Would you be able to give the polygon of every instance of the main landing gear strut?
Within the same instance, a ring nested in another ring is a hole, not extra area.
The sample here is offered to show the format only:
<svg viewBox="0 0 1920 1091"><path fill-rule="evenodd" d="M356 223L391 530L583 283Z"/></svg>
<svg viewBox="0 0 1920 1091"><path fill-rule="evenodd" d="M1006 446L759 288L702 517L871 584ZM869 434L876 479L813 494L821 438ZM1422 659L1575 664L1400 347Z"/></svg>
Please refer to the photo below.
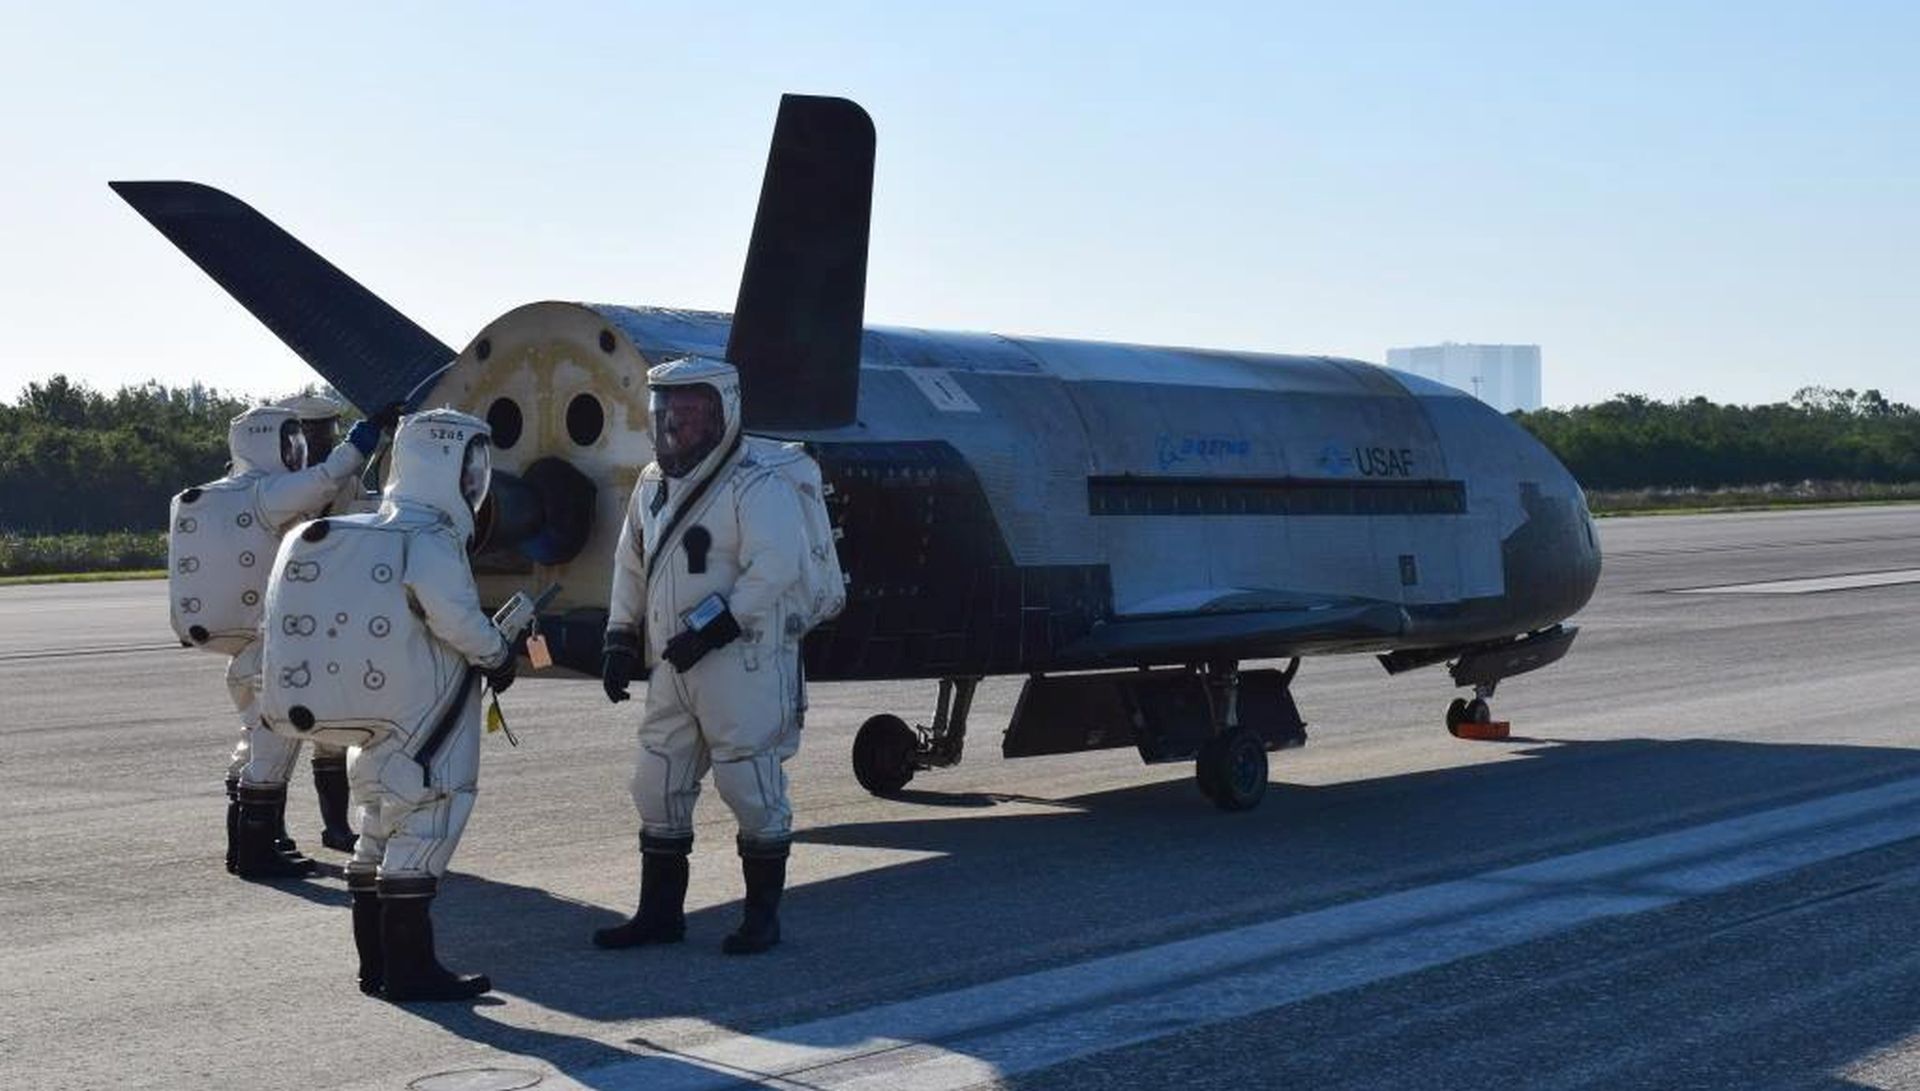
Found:
<svg viewBox="0 0 1920 1091"><path fill-rule="evenodd" d="M857 781L872 794L886 796L900 792L918 771L957 765L963 756L967 722L979 677L942 678L932 726L910 726L898 716L882 714L871 717L858 729L853 748L853 764Z"/></svg>
<svg viewBox="0 0 1920 1091"><path fill-rule="evenodd" d="M1241 670L1237 661L1223 660L1172 667L1028 676L1001 744L1003 757L1018 758L1133 747L1150 764L1192 762L1202 795L1224 811L1245 811L1257 806L1267 790L1268 752L1303 745L1307 734L1288 689L1300 662L1296 659L1285 669ZM956 765L961 760L968 718L979 676L942 678L932 726L912 726L893 715L875 715L860 728L853 745L853 765L859 784L878 796L896 795L919 771Z"/></svg>
<svg viewBox="0 0 1920 1091"><path fill-rule="evenodd" d="M1258 731L1241 720L1240 673L1236 662L1226 661L1207 664L1203 671L1213 730L1195 758L1196 783L1202 794L1219 809L1232 812L1248 810L1258 805L1267 790L1269 773L1268 740ZM1295 658L1283 673L1289 684L1300 665Z"/></svg>

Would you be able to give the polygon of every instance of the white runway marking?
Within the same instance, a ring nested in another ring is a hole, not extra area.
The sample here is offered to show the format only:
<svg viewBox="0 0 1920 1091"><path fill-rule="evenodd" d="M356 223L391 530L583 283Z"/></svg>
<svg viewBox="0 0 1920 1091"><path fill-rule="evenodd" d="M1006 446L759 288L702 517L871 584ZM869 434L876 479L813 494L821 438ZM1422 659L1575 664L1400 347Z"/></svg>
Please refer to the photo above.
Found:
<svg viewBox="0 0 1920 1091"><path fill-rule="evenodd" d="M182 646L176 642L93 647L46 649L12 652L0 652L0 663L54 658L65 659L75 657L141 653L164 651L178 652Z"/></svg>
<svg viewBox="0 0 1920 1091"><path fill-rule="evenodd" d="M747 1086L925 1091L962 1088L1494 951L1605 918L1637 913L1920 834L1920 777L1886 785L1080 963L751 1035L730 1033L686 1050L658 1052L549 1079L554 1086L607 1090L704 1091Z"/></svg>
<svg viewBox="0 0 1920 1091"><path fill-rule="evenodd" d="M1672 593L1687 594L1804 594L1831 591L1920 583L1920 569L1905 569L1824 577L1788 579L1753 583L1677 589Z"/></svg>

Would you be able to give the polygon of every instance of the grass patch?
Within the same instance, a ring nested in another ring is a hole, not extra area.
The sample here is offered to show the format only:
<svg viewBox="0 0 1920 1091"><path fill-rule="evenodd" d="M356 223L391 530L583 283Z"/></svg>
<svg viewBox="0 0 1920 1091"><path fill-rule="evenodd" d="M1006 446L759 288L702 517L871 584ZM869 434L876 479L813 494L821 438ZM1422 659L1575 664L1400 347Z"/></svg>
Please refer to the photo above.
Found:
<svg viewBox="0 0 1920 1091"><path fill-rule="evenodd" d="M0 531L0 577L94 574L153 573L166 565L166 534L162 531L119 531L96 534L29 535Z"/></svg>
<svg viewBox="0 0 1920 1091"><path fill-rule="evenodd" d="M164 569L98 572L58 573L0 576L0 586L47 584L68 584L163 579L168 575Z"/></svg>
<svg viewBox="0 0 1920 1091"><path fill-rule="evenodd" d="M1889 504L1920 501L1920 483L1894 483L1807 481L1798 483L1716 488L1656 488L1617 490L1593 490L1588 493L1589 506L1595 515L1672 514L1828 506Z"/></svg>

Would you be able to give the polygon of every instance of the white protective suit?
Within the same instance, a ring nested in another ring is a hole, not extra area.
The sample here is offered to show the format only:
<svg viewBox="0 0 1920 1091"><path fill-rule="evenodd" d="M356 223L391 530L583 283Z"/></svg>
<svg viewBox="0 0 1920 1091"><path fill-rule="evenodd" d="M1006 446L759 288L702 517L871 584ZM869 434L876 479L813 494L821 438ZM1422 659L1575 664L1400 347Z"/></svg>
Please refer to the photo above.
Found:
<svg viewBox="0 0 1920 1091"><path fill-rule="evenodd" d="M445 871L475 803L482 713L478 678L468 682L470 665L488 671L502 666L513 652L481 605L466 551L485 482L463 492L463 473L472 447L489 443L489 426L474 417L443 408L402 418L392 443L392 473L378 513L329 519L380 528L406 537L401 585L430 634L430 668L386 681L382 694L399 707L425 709L414 722L398 725L351 752L348 775L359 814L359 838L347 872L350 887L368 889L378 881L383 896L429 896ZM455 701L462 703L453 728L424 770L414 756Z"/></svg>
<svg viewBox="0 0 1920 1091"><path fill-rule="evenodd" d="M631 789L646 839L688 840L701 781L711 766L716 787L737 820L742 853L785 853L792 822L783 762L797 750L805 701L799 659L801 625L787 616L806 547L799 496L762 464L780 445L741 435L739 385L736 369L723 361L688 357L657 366L648 372L650 388L704 383L719 391L725 431L716 448L682 478L668 478L657 461L645 467L632 494L617 546L609 609L609 631L640 633L642 659L651 670ZM684 629L683 615L715 592L724 597L742 632L737 639L707 653L684 674L662 658L667 642ZM648 580L645 561L674 515L692 497L694 506L679 523Z"/></svg>
<svg viewBox="0 0 1920 1091"><path fill-rule="evenodd" d="M296 414L306 435L310 459L330 456L332 450L345 442L338 426L346 408L340 401L318 394L305 394L288 398L279 403ZM348 749L315 741L312 745L311 756L316 778L316 789L322 792L342 791L341 795L332 802L335 807L344 807L342 787ZM335 495L314 514L323 516L375 511L379 502L378 493L368 493L360 474L356 473L342 481ZM344 816L328 815L329 827L341 821ZM324 435L328 450L322 451L318 445ZM328 811L327 803L323 799L322 811ZM330 780L332 788L323 787Z"/></svg>
<svg viewBox="0 0 1920 1091"><path fill-rule="evenodd" d="M347 481L356 480L366 460L351 444L339 444L323 463L292 472L282 460L280 436L283 424L297 418L290 409L268 406L249 410L231 421L229 439L232 466L227 478L209 487L218 488L241 484L251 489L252 524L247 528L229 527L217 522L199 530L200 535L246 535L239 553L249 556L258 551L254 537L266 533L264 540L274 544L290 527L325 507ZM261 649L256 635L234 653L225 676L229 694L242 721L242 735L232 755L227 776L244 787L284 786L298 754L298 743L272 734L259 725L258 696ZM235 591L252 594L250 601L258 603L264 595L269 566L265 563L238 563L208 570L213 577L235 581ZM221 560L221 547L208 541L204 551L209 562Z"/></svg>

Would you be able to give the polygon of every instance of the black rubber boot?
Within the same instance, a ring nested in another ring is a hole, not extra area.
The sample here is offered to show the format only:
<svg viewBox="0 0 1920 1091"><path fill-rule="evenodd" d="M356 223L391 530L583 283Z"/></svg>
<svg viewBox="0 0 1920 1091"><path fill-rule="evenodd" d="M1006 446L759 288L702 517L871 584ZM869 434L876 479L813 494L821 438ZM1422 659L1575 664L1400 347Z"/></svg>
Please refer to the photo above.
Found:
<svg viewBox="0 0 1920 1091"><path fill-rule="evenodd" d="M279 794L276 803L273 817L274 827L274 845L277 851L297 863L301 862L312 863L299 849L296 843L288 834L285 822L286 796L287 792L285 784L278 787Z"/></svg>
<svg viewBox="0 0 1920 1091"><path fill-rule="evenodd" d="M491 990L490 980L484 975L458 975L445 968L436 957L430 911L437 883L436 879L379 879L380 937L384 955L383 996L394 1002L470 1000Z"/></svg>
<svg viewBox="0 0 1920 1091"><path fill-rule="evenodd" d="M225 868L228 873L237 874L238 833L240 809L238 799L239 784L237 778L228 778L225 782L227 800L226 825L226 847Z"/></svg>
<svg viewBox="0 0 1920 1091"><path fill-rule="evenodd" d="M780 927L777 912L784 885L789 842L759 842L742 839L739 846L745 883L744 916L740 927L724 939L722 949L725 954L757 954L769 950L780 942Z"/></svg>
<svg viewBox="0 0 1920 1091"><path fill-rule="evenodd" d="M291 857L279 851L276 845L279 817L285 806L286 786L256 787L241 785L238 790L238 816L236 834L236 875L248 880L295 878L311 874L318 865L304 857Z"/></svg>
<svg viewBox="0 0 1920 1091"><path fill-rule="evenodd" d="M360 991L369 996L382 995L385 974L384 951L381 937L382 911L374 875L353 873L347 877L352 900L352 919L353 937L358 959L358 982Z"/></svg>
<svg viewBox="0 0 1920 1091"><path fill-rule="evenodd" d="M356 837L349 819L349 792L345 757L335 759L315 759L312 764L313 779L323 826L321 841L326 848L345 853L353 853Z"/></svg>
<svg viewBox="0 0 1920 1091"><path fill-rule="evenodd" d="M689 858L692 845L692 836L681 838L652 837L641 833L641 879L638 906L632 918L619 925L595 931L593 941L596 946L606 949L619 949L652 944L679 943L685 938L684 901L690 875Z"/></svg>

